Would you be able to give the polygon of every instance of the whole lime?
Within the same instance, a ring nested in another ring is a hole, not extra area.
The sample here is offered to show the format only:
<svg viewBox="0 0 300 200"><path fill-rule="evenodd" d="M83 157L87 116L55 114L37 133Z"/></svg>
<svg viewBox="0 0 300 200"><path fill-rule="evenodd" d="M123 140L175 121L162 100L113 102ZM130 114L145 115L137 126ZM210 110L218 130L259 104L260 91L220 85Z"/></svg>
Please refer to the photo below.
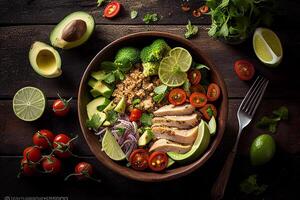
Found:
<svg viewBox="0 0 300 200"><path fill-rule="evenodd" d="M262 134L255 138L251 146L250 151L250 155L251 163L253 166L262 165L266 163L272 159L275 153L276 146L273 137L267 134Z"/></svg>

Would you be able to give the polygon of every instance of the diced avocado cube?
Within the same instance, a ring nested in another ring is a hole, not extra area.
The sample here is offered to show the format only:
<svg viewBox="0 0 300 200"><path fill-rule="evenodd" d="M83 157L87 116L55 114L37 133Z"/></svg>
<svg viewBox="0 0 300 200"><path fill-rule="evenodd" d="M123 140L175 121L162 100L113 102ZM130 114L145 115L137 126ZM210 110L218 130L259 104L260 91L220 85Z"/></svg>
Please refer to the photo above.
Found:
<svg viewBox="0 0 300 200"><path fill-rule="evenodd" d="M93 97L96 97L101 95L107 98L108 98L112 95L113 91L112 89L101 81L97 81L97 82L91 91L90 91Z"/></svg>
<svg viewBox="0 0 300 200"><path fill-rule="evenodd" d="M98 97L102 95L98 90L92 89L90 91L91 94L94 98Z"/></svg>
<svg viewBox="0 0 300 200"><path fill-rule="evenodd" d="M116 106L116 104L112 101L104 108L103 112L107 112L114 109Z"/></svg>
<svg viewBox="0 0 300 200"><path fill-rule="evenodd" d="M106 126L110 126L112 124L108 121L106 121L101 125Z"/></svg>
<svg viewBox="0 0 300 200"><path fill-rule="evenodd" d="M88 81L88 85L93 88L94 88L97 82L98 81L92 78Z"/></svg>
<svg viewBox="0 0 300 200"><path fill-rule="evenodd" d="M126 100L124 96L122 98L118 103L114 110L119 113L124 113L126 108Z"/></svg>
<svg viewBox="0 0 300 200"><path fill-rule="evenodd" d="M153 134L151 130L152 129L146 129L142 135L139 139L138 142L138 146L144 146L148 144L153 138Z"/></svg>
<svg viewBox="0 0 300 200"><path fill-rule="evenodd" d="M93 78L99 81L100 79L100 81L105 79L106 78L106 74L105 71L101 70L100 71L92 72L91 75Z"/></svg>

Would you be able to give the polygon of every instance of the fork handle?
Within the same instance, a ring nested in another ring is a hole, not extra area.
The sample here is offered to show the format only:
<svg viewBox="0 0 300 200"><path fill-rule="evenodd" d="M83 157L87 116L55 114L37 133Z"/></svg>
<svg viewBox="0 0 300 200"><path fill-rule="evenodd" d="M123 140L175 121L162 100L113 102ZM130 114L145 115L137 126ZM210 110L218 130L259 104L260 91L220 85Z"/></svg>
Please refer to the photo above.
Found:
<svg viewBox="0 0 300 200"><path fill-rule="evenodd" d="M219 200L223 198L227 183L230 176L230 174L233 164L236 154L236 148L234 147L230 153L228 155L224 165L219 175L212 188L211 193L211 199L214 200Z"/></svg>

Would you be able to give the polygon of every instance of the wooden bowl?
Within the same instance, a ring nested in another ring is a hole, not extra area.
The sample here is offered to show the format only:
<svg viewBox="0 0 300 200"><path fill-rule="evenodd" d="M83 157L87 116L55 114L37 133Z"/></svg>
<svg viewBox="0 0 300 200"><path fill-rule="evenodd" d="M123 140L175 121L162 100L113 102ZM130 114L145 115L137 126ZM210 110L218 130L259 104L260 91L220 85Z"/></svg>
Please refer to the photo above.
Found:
<svg viewBox="0 0 300 200"><path fill-rule="evenodd" d="M162 32L150 31L148 32L141 32L128 35L116 40L108 45L99 52L90 63L85 71L80 83L78 98L78 114L81 128L84 136L91 150L101 163L110 169L126 177L140 181L153 182L170 180L181 177L190 173L202 166L212 155L220 143L224 132L227 119L228 105L226 86L222 77L215 66L205 54L188 40L173 34ZM180 166L176 168L167 170L161 173L151 172L142 172L134 170L118 163L110 159L101 149L101 144L93 133L87 129L86 124L87 115L86 108L87 103L91 100L89 94L88 82L91 72L99 69L100 63L105 60L113 60L114 56L118 49L125 46L131 46L142 47L150 44L156 38L164 38L170 46L173 47L179 46L187 49L196 61L204 64L211 68L212 81L216 83L220 86L222 93L222 97L219 101L217 123L218 126L216 135L211 138L212 139L208 148L202 156L201 156L195 161L189 164Z"/></svg>

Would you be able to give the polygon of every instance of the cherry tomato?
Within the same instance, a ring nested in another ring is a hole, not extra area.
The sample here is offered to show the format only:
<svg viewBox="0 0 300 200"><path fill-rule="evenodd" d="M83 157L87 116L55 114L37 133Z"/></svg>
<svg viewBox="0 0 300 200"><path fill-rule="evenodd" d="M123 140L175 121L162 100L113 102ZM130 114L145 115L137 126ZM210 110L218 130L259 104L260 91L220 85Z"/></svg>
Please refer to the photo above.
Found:
<svg viewBox="0 0 300 200"><path fill-rule="evenodd" d="M112 18L116 16L120 11L121 6L120 3L119 3L115 1L114 1L110 3L109 3L104 10L104 12L103 16L107 18Z"/></svg>
<svg viewBox="0 0 300 200"><path fill-rule="evenodd" d="M59 134L54 138L53 145L54 149L55 149L54 153L60 158L67 158L71 156L71 152L70 152L72 148L72 144L69 142L71 141L70 137L64 134Z"/></svg>
<svg viewBox="0 0 300 200"><path fill-rule="evenodd" d="M207 95L208 101L216 101L220 96L220 88L217 84L213 83L211 83L208 87Z"/></svg>
<svg viewBox="0 0 300 200"><path fill-rule="evenodd" d="M198 70L191 70L188 75L189 80L192 85L196 85L200 83L201 79L201 72Z"/></svg>
<svg viewBox="0 0 300 200"><path fill-rule="evenodd" d="M255 73L255 69L253 65L249 62L245 60L237 60L234 65L234 69L236 73L240 80L251 80L253 77Z"/></svg>
<svg viewBox="0 0 300 200"><path fill-rule="evenodd" d="M206 95L202 93L201 93L196 92L192 93L190 97L190 101L191 105L198 108L198 107L202 107L205 106L206 102L207 104L207 99Z"/></svg>
<svg viewBox="0 0 300 200"><path fill-rule="evenodd" d="M25 158L24 157L21 161L21 171L22 175L28 176L32 176L32 175L36 174L37 170L36 168L36 164L28 162L29 161Z"/></svg>
<svg viewBox="0 0 300 200"><path fill-rule="evenodd" d="M197 9L193 11L192 15L195 17L200 17L202 14L200 10L201 9Z"/></svg>
<svg viewBox="0 0 300 200"><path fill-rule="evenodd" d="M61 170L61 161L53 156L48 156L43 159L42 166L45 172L46 172L53 175L58 174Z"/></svg>
<svg viewBox="0 0 300 200"><path fill-rule="evenodd" d="M62 117L67 115L68 114L70 110L70 106L69 102L70 102L72 98L68 99L69 100L63 99L58 93L59 99L55 100L53 103L52 108L55 115L58 116Z"/></svg>
<svg viewBox="0 0 300 200"><path fill-rule="evenodd" d="M205 87L199 84L197 85L192 85L190 88L190 90L193 94L195 92L202 93L206 94L206 91Z"/></svg>
<svg viewBox="0 0 300 200"><path fill-rule="evenodd" d="M77 178L80 179L84 179L92 176L93 172L93 169L91 164L85 162L82 162L78 163L75 167L75 173L78 174Z"/></svg>
<svg viewBox="0 0 300 200"><path fill-rule="evenodd" d="M200 111L203 115L206 120L210 120L212 116L217 117L217 111L216 107L212 104L207 104L202 108L201 107Z"/></svg>
<svg viewBox="0 0 300 200"><path fill-rule="evenodd" d="M143 149L135 149L131 154L129 158L129 163L130 161L131 166L133 169L141 171L146 169L147 167L148 169L148 160L149 156L147 151Z"/></svg>
<svg viewBox="0 0 300 200"><path fill-rule="evenodd" d="M39 148L35 146L29 146L31 147L26 147L28 148L24 149L23 153L23 157L27 159L29 161L34 162L38 162L42 157L41 152Z"/></svg>
<svg viewBox="0 0 300 200"><path fill-rule="evenodd" d="M182 11L187 12L190 10L190 6L188 2L183 2L181 5L181 7Z"/></svg>
<svg viewBox="0 0 300 200"><path fill-rule="evenodd" d="M44 129L42 130L41 130L37 132L33 135L33 143L37 146L42 149L46 149L51 148L53 140L54 140L54 135L51 131Z"/></svg>
<svg viewBox="0 0 300 200"><path fill-rule="evenodd" d="M177 88L171 90L168 96L168 99L170 103L176 106L176 105L180 105L186 102L186 93L183 89Z"/></svg>
<svg viewBox="0 0 300 200"><path fill-rule="evenodd" d="M148 164L151 170L156 171L161 171L165 169L167 167L168 163L168 155L167 157L166 153L157 151L158 152L153 152L150 156L148 162Z"/></svg>
<svg viewBox="0 0 300 200"><path fill-rule="evenodd" d="M199 8L199 9L202 14L204 14L208 12L209 11L209 7L206 5L204 5Z"/></svg>
<svg viewBox="0 0 300 200"><path fill-rule="evenodd" d="M142 114L142 111L139 109L136 108L132 109L132 110L130 114L129 119L129 120L133 122L133 121L137 121L141 118Z"/></svg>

